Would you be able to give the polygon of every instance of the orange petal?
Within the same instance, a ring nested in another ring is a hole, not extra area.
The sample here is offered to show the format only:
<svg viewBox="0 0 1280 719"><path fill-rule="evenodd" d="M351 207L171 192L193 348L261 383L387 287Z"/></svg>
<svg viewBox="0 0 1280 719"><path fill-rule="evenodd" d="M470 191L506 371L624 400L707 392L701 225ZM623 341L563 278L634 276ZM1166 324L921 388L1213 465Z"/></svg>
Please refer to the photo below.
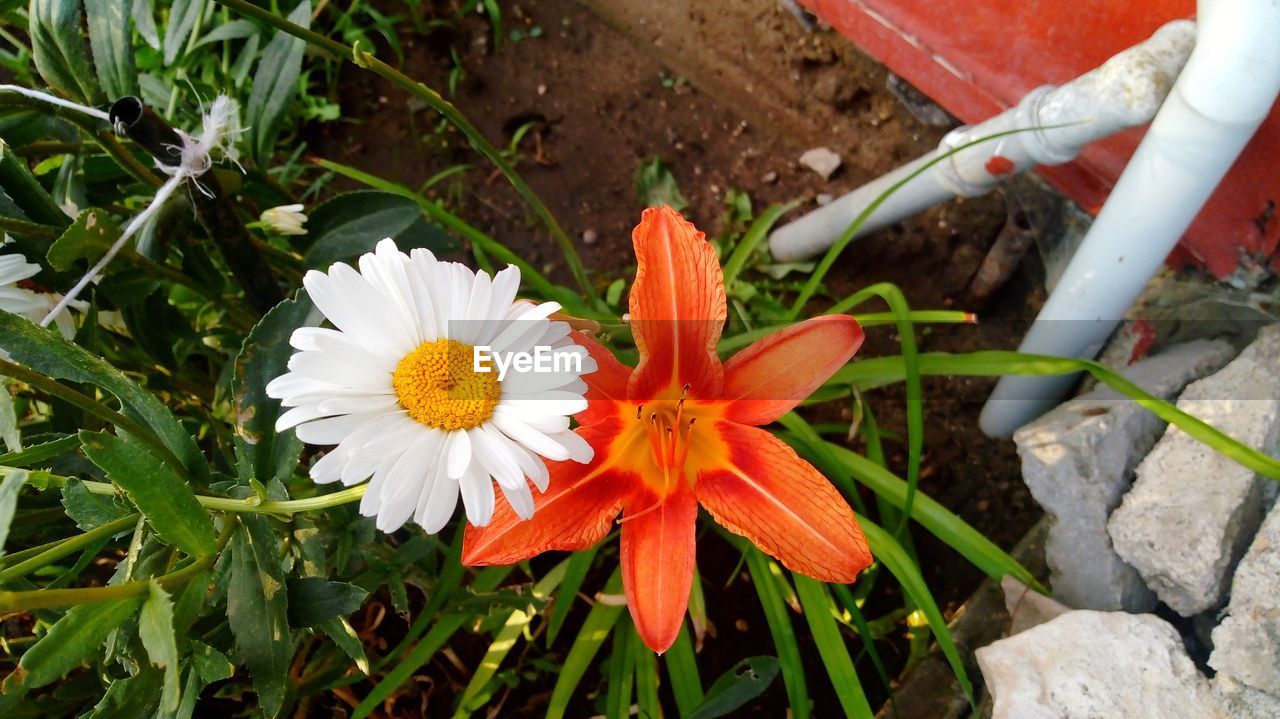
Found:
<svg viewBox="0 0 1280 719"><path fill-rule="evenodd" d="M632 372L631 368L619 362L609 350L581 332L573 332L573 341L585 348L597 364L597 371L581 376L589 388L585 396L588 401L588 408L574 416L580 425L590 425L619 413L627 400L627 383Z"/></svg>
<svg viewBox="0 0 1280 719"><path fill-rule="evenodd" d="M632 235L638 265L637 275L630 294L630 321L640 357L636 370L630 378L629 391L631 399L642 401L658 397L677 397L685 384L692 385L690 397L713 398L719 395L723 381L723 368L715 350L727 315L722 271L715 251L703 234L671 207L646 209Z"/></svg>
<svg viewBox="0 0 1280 719"><path fill-rule="evenodd" d="M725 410L727 419L749 425L760 425L772 422L803 401L854 355L863 342L864 334L857 321L843 314L817 317L785 328L760 339L732 357L725 365L724 400L730 402Z"/></svg>
<svg viewBox="0 0 1280 719"><path fill-rule="evenodd" d="M620 554L623 581L628 607L638 634L649 648L659 653L666 651L677 638L687 608L695 565L695 532L697 505L693 492L686 482L680 480L674 489L661 500L654 493L638 492L628 500L622 523Z"/></svg>
<svg viewBox="0 0 1280 719"><path fill-rule="evenodd" d="M764 430L721 420L714 426L726 448L729 460L723 466L699 471L695 489L698 501L725 528L748 539L790 569L823 581L849 583L873 561L865 539L844 497L811 465L799 457L789 446Z"/></svg>
<svg viewBox="0 0 1280 719"><path fill-rule="evenodd" d="M592 462L584 465L573 461L547 463L550 476L546 492L535 494L535 514L530 520L521 520L501 494L496 499L493 518L487 527L467 526L462 555L463 564L470 566L511 564L550 550L578 551L592 546L608 533L614 519L621 510L627 493L639 482L638 476L622 467L606 450L611 436L615 434L619 426L618 421L605 421L576 431L597 450Z"/></svg>

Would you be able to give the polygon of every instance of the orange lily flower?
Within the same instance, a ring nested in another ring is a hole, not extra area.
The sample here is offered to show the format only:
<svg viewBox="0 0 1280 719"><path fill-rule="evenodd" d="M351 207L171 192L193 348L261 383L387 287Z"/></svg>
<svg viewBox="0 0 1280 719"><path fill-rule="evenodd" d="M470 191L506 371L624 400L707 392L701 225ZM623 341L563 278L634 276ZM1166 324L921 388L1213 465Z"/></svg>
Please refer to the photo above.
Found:
<svg viewBox="0 0 1280 719"><path fill-rule="evenodd" d="M618 362L608 350L581 334L574 339L588 348L600 369L586 376L588 408L574 417L581 426L576 430L596 451L591 463L562 462L550 464L546 491L536 497L534 518L523 522L501 498L488 527L468 527L462 551L465 565L510 564L549 550L584 550L606 535L620 512L622 576L629 610L639 635L654 651L663 652L676 640L687 607L695 565L695 525L699 504L724 528L749 540L790 569L823 581L849 583L873 560L847 501L817 470L769 432L759 429L795 407L851 358L863 341L863 331L851 316L822 316L785 328L754 343L723 364L715 352L727 314L722 269L706 236L670 207L646 210L632 237L639 267L630 296L630 319L640 359L634 371Z"/></svg>

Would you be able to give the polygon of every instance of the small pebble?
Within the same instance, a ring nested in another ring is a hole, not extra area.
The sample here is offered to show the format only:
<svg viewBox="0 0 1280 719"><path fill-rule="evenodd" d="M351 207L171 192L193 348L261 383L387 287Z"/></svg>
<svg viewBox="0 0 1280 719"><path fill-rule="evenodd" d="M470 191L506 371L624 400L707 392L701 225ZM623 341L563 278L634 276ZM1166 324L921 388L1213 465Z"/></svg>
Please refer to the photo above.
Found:
<svg viewBox="0 0 1280 719"><path fill-rule="evenodd" d="M815 172L825 180L829 179L840 167L842 163L840 156L829 148L823 147L818 147L809 150L802 154L798 160L799 164Z"/></svg>
<svg viewBox="0 0 1280 719"><path fill-rule="evenodd" d="M763 182L769 184L775 183L778 179L779 175L776 171L770 171L763 176L762 179Z"/></svg>
<svg viewBox="0 0 1280 719"><path fill-rule="evenodd" d="M815 196L816 203L820 206L824 206L832 202L834 198L833 195L826 193L821 193Z"/></svg>
<svg viewBox="0 0 1280 719"><path fill-rule="evenodd" d="M547 86L544 84L539 84L537 87L537 95L541 96L545 95L547 91Z"/></svg>
<svg viewBox="0 0 1280 719"><path fill-rule="evenodd" d="M598 237L598 233L592 229L585 230L582 235L582 240L584 244L591 245L597 241Z"/></svg>

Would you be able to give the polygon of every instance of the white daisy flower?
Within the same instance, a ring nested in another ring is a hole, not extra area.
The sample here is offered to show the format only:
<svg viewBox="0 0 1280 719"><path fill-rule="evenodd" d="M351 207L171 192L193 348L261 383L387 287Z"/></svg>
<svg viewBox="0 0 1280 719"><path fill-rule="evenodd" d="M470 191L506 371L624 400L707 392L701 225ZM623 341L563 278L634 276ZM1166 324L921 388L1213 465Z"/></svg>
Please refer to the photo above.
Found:
<svg viewBox="0 0 1280 719"><path fill-rule="evenodd" d="M0 309L22 316L34 322L40 322L57 303L61 295L54 293L37 293L18 284L33 277L40 271L40 266L27 261L23 255L14 253L0 256ZM62 312L55 320L55 324L64 337L71 338L75 331L73 320L68 313ZM74 306L80 307L82 303Z"/></svg>
<svg viewBox="0 0 1280 719"><path fill-rule="evenodd" d="M319 484L341 481L345 486L371 479L359 508L364 516L376 516L379 530L393 532L411 518L430 534L439 531L452 515L460 492L468 521L477 526L487 525L493 514L495 481L522 518L534 513L529 481L543 491L549 475L543 460L590 462L593 452L589 444L569 430L570 416L586 408L586 383L580 378L597 367L584 348L571 342L568 324L548 319L560 307L514 300L520 279L518 268L510 267L491 277L460 264L438 261L428 250L415 248L409 256L398 250L389 238L359 259L359 270L336 262L327 273L310 270L303 283L315 305L336 328L300 328L290 338L297 352L289 359L289 372L274 380L267 387L268 394L291 408L277 419L277 431L293 428L305 443L336 446L311 467L311 477ZM523 368L502 358L553 353L556 361ZM498 363L482 358L487 346Z"/></svg>

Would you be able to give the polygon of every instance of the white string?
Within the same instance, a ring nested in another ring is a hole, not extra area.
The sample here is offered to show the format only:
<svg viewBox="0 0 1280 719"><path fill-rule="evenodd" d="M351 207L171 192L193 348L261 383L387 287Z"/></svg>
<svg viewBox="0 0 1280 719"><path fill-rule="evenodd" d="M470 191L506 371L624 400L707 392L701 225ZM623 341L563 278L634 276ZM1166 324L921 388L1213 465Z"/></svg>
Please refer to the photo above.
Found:
<svg viewBox="0 0 1280 719"><path fill-rule="evenodd" d="M157 168L169 176L147 207L130 221L120 236L97 263L69 290L40 322L40 326L47 327L91 283L95 280L124 246L126 242L150 220L183 182L189 179L206 197L211 195L196 179L209 170L212 164L211 151L221 149L224 156L235 162L235 152L230 143L234 135L239 131L236 127L236 105L229 97L220 95L215 100L209 112L202 116L202 131L194 137L180 130L175 130L182 141L179 165L169 165L156 161Z"/></svg>
<svg viewBox="0 0 1280 719"><path fill-rule="evenodd" d="M61 107L74 110L79 112L104 121L110 122L109 113L98 109L24 87L13 85L1 84L0 91L12 92L50 104Z"/></svg>

